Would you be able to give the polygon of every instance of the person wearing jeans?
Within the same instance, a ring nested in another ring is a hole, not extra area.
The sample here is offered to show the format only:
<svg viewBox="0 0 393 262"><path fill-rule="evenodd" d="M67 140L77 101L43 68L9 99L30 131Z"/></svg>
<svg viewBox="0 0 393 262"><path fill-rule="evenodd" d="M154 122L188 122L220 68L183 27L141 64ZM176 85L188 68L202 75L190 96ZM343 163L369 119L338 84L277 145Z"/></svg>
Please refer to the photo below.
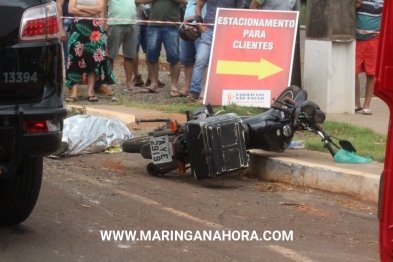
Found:
<svg viewBox="0 0 393 262"><path fill-rule="evenodd" d="M202 90L202 81L204 77L205 68L207 68L209 63L211 50L211 46L213 37L213 30L205 30L201 35L200 39L196 40L198 41L196 49L197 53L196 54L194 68L192 73L191 84L190 95L188 98L193 101L199 99L200 94Z"/></svg>
<svg viewBox="0 0 393 262"><path fill-rule="evenodd" d="M147 31L147 58L149 74L151 78L151 83L139 92L146 93L157 93L159 72L159 59L162 46L163 44L165 49L167 61L170 65L171 85L171 95L178 93L177 86L181 69L180 61L179 38L179 32L176 23L180 22L180 4L186 4L188 0L162 0L158 1L153 1L151 6L149 19L153 21L161 21L174 22L174 24L149 24ZM148 2L141 2L145 4Z"/></svg>
<svg viewBox="0 0 393 262"><path fill-rule="evenodd" d="M185 85L181 91L176 94L172 94L173 97L187 97L189 94L191 86L191 80L194 66L196 59L196 52L198 44L199 44L200 38L196 39L198 40L192 41L186 41L182 39L180 41L180 48L181 52L180 55L181 59L181 63L184 67ZM196 0L188 0L184 16L186 20L187 19L193 17L195 14L196 4ZM206 74L207 70L204 70L204 75L201 84L203 88L205 86ZM206 12L207 3L202 10L202 19Z"/></svg>
<svg viewBox="0 0 393 262"><path fill-rule="evenodd" d="M196 58L192 75L191 83L190 96L187 97L191 101L198 101L202 90L202 85L201 85L205 69L209 63L214 29L213 25L206 26L198 24L198 27L201 34L197 48ZM243 8L243 0L198 0L196 6L195 15L202 16L202 9L207 3L206 14L204 18L204 23L209 24L214 24L216 16L217 8Z"/></svg>
<svg viewBox="0 0 393 262"><path fill-rule="evenodd" d="M136 20L138 20L138 31L136 53L136 59L133 59L133 68L134 76L133 81L134 85L139 87L144 85L149 86L151 83L150 76L148 73L147 77L146 82L143 81L140 73L139 72L139 55L140 47L145 55L147 52L147 32L148 24L145 22L141 22L144 20L149 20L149 16L151 4L141 4L136 7ZM158 87L164 87L166 84L158 80ZM146 62L147 66L149 64Z"/></svg>

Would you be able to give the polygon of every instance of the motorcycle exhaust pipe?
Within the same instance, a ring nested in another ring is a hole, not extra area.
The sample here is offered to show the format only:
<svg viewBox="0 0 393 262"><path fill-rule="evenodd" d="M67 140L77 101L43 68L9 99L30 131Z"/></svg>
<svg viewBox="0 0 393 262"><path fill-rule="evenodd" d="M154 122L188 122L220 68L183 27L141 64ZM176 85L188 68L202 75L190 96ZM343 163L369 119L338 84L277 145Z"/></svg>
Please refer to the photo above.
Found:
<svg viewBox="0 0 393 262"><path fill-rule="evenodd" d="M178 161L174 160L174 161L166 163L160 164L149 163L147 166L147 170L149 174L149 175L156 176L162 176L167 173L174 170L178 169Z"/></svg>

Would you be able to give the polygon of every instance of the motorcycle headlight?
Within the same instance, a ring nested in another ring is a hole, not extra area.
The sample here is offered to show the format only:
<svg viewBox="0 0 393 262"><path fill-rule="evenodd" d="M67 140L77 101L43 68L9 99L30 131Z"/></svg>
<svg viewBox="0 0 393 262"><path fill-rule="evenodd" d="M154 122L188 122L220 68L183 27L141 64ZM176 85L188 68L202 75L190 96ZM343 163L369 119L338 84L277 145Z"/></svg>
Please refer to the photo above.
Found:
<svg viewBox="0 0 393 262"><path fill-rule="evenodd" d="M315 108L314 104L308 101L306 101L301 107L301 112L306 114L309 118L312 118L314 116L315 112Z"/></svg>
<svg viewBox="0 0 393 262"><path fill-rule="evenodd" d="M325 113L324 112L320 110L316 110L314 115L314 119L313 117L315 123L320 124L321 124L325 121L326 117Z"/></svg>

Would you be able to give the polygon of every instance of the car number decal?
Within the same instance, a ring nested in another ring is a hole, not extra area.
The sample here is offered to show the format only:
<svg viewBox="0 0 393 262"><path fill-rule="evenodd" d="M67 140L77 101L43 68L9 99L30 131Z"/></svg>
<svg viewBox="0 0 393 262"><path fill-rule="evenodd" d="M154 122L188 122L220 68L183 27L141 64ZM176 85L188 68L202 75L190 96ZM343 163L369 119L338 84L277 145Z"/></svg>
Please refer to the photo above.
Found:
<svg viewBox="0 0 393 262"><path fill-rule="evenodd" d="M20 83L37 82L38 78L37 77L37 72L33 72L32 74L28 72L5 72L3 73L4 77L4 82L7 83Z"/></svg>

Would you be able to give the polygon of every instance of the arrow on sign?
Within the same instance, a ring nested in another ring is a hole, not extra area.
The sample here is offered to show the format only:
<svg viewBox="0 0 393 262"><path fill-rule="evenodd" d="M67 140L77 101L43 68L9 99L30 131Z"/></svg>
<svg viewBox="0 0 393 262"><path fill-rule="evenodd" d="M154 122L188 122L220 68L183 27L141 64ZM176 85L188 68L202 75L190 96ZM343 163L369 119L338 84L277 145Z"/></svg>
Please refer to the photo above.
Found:
<svg viewBox="0 0 393 262"><path fill-rule="evenodd" d="M283 71L283 69L273 64L268 61L261 58L260 62L250 62L232 61L228 61L218 60L217 65L216 73L219 74L239 75L254 76L258 76L258 80L262 79Z"/></svg>

